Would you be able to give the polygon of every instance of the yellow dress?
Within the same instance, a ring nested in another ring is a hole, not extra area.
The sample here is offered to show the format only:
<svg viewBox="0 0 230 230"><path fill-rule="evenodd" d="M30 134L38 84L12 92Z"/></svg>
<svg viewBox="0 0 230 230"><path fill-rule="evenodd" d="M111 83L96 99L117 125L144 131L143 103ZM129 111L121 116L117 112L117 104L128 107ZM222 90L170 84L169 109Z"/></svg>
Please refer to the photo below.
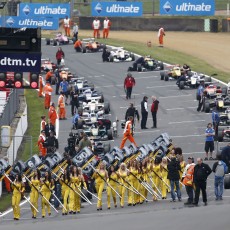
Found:
<svg viewBox="0 0 230 230"><path fill-rule="evenodd" d="M17 182L13 183L11 187L12 187L13 192L12 199L12 203L14 218L19 219L20 217L20 206L19 206L21 199L21 192L24 192L25 189L22 183L20 182Z"/></svg>
<svg viewBox="0 0 230 230"><path fill-rule="evenodd" d="M69 182L67 178L65 181L61 180L59 180L61 185L62 196L63 200L63 205L65 208L65 209L63 208L62 213L64 214L68 213L69 208L68 207L68 200L70 192L71 189L66 185L69 185Z"/></svg>
<svg viewBox="0 0 230 230"><path fill-rule="evenodd" d="M31 203L35 206L34 207L38 209L38 202L39 194L37 190L41 189L40 188L40 180L36 179L31 179L32 186L30 183L31 190L30 195L30 199ZM35 209L31 206L31 209L33 217L36 217L37 213Z"/></svg>
<svg viewBox="0 0 230 230"><path fill-rule="evenodd" d="M78 176L71 176L70 179L70 187L73 189L70 189L69 200L69 210L72 212L76 213L76 211L80 212L80 200L81 198L79 194L81 193L81 182Z"/></svg>
<svg viewBox="0 0 230 230"><path fill-rule="evenodd" d="M114 172L110 175L110 179L109 177L108 181L111 187L107 186L107 207L109 208L111 207L110 202L111 195L112 195L114 203L115 208L117 206L116 199L116 195L115 191L117 190L117 183L114 181L118 181L118 175ZM113 189L110 188L112 187Z"/></svg>
<svg viewBox="0 0 230 230"><path fill-rule="evenodd" d="M127 171L118 170L118 174L120 178L120 183L125 184L127 186L129 185L124 181L128 180L128 176ZM121 207L124 207L124 201L125 197L126 187L122 186L120 186L120 193L121 197L120 202Z"/></svg>

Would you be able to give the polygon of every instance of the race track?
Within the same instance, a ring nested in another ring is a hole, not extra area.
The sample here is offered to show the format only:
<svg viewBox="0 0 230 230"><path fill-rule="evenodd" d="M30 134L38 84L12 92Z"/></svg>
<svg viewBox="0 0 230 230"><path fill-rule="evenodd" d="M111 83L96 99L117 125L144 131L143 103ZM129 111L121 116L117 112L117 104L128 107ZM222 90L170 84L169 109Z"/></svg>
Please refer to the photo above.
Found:
<svg viewBox="0 0 230 230"><path fill-rule="evenodd" d="M167 132L172 138L174 145L182 148L186 161L188 156L192 156L195 158L204 156L204 134L207 123L211 121L211 114L199 113L196 111L197 103L195 96L196 91L191 89L179 90L174 81L165 82L160 80L159 72L132 73L136 80L136 85L133 91L132 99L128 101L125 98L123 83L128 67L132 63L102 63L101 57L101 53L88 54L76 53L72 45L62 47L66 55L65 60L66 66L70 68L73 73L76 72L79 77L84 77L95 84L95 88L103 92L106 100L110 101L112 121L116 116L120 120L124 120L124 114L130 102L134 102L140 114L140 103L144 95L149 97L148 105L151 105L151 95L156 96L160 102L158 114L158 129L151 129L152 123L152 119L149 112L147 127L150 129L145 130L141 130L139 124L136 125L135 138L138 145L145 143L149 143L162 133ZM67 227L70 229L74 228L91 229L149 229L156 226L159 230L168 228L172 229L185 228L188 230L196 228L204 230L220 228L227 230L229 227L228 218L230 198L230 192L225 190L224 201L215 201L213 186L213 174L208 181L208 207L204 207L201 201L200 206L196 208L186 208L183 203L186 199L186 191L183 189L182 195L183 202L169 203L170 195L168 193L168 199L163 201L152 202L149 195L149 202L133 207L118 208L106 209L106 195L104 192L103 203L103 211L96 211L95 198L92 206L84 203L84 208L81 209L81 214L64 216L61 215L61 209L58 215L53 211L51 216L41 220L41 215L39 212L37 220L31 220L31 213L28 204L22 206L21 214L21 220L17 222L12 220L12 212L0 219L1 222L0 229L10 229L17 228L17 230L26 229L63 229ZM60 147L59 151L63 152L71 127L71 123L70 106L67 106L68 113L68 120L60 121L60 130L59 137ZM48 57L54 61L57 47L47 46L42 47L43 58ZM122 138L122 131L119 123L119 137L115 139L112 145L119 146ZM52 100L57 104L57 96L53 95ZM209 162L211 167L214 162Z"/></svg>

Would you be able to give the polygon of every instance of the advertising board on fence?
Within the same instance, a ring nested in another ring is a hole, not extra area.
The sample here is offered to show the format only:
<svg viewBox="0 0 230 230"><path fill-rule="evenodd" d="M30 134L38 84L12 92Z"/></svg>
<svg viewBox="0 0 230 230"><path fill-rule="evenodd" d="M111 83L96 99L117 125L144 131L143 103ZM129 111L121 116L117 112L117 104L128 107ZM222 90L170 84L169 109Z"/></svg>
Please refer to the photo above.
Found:
<svg viewBox="0 0 230 230"><path fill-rule="evenodd" d="M8 16L0 18L0 25L1 27L14 28L24 28L22 27L30 28L34 28L41 27L41 29L48 30L57 30L59 27L59 22L58 18L50 17L30 17L12 16Z"/></svg>
<svg viewBox="0 0 230 230"><path fill-rule="evenodd" d="M70 4L68 3L60 3L62 4L54 3L20 3L19 6L19 16L32 17L50 17L65 18L66 16L70 17Z"/></svg>
<svg viewBox="0 0 230 230"><path fill-rule="evenodd" d="M160 15L175 15L194 16L210 16L215 14L215 0L160 0Z"/></svg>
<svg viewBox="0 0 230 230"><path fill-rule="evenodd" d="M40 72L41 64L41 53L7 53L1 52L0 55L0 65L1 71L6 72L10 71L15 72L33 72L38 73Z"/></svg>
<svg viewBox="0 0 230 230"><path fill-rule="evenodd" d="M92 2L91 5L91 15L94 16L99 16L118 17L138 17L142 16L143 12L143 6L142 2L122 2L116 1L118 2Z"/></svg>

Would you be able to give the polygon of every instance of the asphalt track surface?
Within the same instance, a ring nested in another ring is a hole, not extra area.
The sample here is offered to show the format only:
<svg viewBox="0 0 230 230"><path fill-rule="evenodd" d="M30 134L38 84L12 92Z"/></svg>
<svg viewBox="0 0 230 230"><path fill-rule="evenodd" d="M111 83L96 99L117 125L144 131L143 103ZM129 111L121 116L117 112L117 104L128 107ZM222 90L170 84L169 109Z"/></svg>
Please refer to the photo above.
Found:
<svg viewBox="0 0 230 230"><path fill-rule="evenodd" d="M134 136L138 145L148 143L165 131L172 137L174 145L182 147L186 161L188 156L192 156L195 158L204 156L204 133L207 123L211 121L211 114L199 113L196 111L197 103L195 96L196 91L191 89L179 90L174 81L165 82L160 80L159 72L132 73L136 81L131 100L126 101L123 86L124 77L126 76L128 66L132 63L103 63L101 59L101 53L88 54L76 53L71 44L62 47L66 55L65 60L66 66L80 77L84 77L95 84L95 89L102 91L106 99L110 102L111 108L111 119L114 120L116 116L119 120L123 120L126 109L132 101L140 112L140 103L145 95L149 97L149 111L152 95L156 96L160 102L158 114L158 129L151 129L152 123L152 119L149 112L147 126L150 129L142 130L137 122ZM209 229L213 230L217 228L225 230L229 229L230 194L229 190L224 192L223 201L215 201L213 181L213 174L209 177L208 184L208 206L204 207L201 198L199 207L188 208L183 205L186 200L186 192L182 188L182 202L171 203L169 193L167 200L160 200L152 203L150 195L148 198L149 202L134 207L114 208L107 210L106 199L106 192L103 196L103 210L98 212L96 209L96 199L92 200L93 206L83 203L84 208L81 209L81 214L74 215L62 216L60 209L58 214L53 211L51 216L41 220L41 213L38 213L37 220L31 219L30 205L26 204L21 207L21 220L16 222L12 220L13 216L11 212L0 219L0 229L40 229L45 228L62 229L67 227L70 229L74 228L91 229L150 229L154 227L160 229L171 229L186 228L187 230L194 229ZM60 121L60 127L59 138L60 146L59 151L62 152L65 146L72 125L71 120L70 106L67 106L67 116L68 120ZM55 54L58 47L46 46L42 47L43 56L55 61ZM122 131L119 123L119 135L111 145L119 146L122 136ZM57 103L58 96L53 95L51 100ZM209 162L211 167L213 162Z"/></svg>

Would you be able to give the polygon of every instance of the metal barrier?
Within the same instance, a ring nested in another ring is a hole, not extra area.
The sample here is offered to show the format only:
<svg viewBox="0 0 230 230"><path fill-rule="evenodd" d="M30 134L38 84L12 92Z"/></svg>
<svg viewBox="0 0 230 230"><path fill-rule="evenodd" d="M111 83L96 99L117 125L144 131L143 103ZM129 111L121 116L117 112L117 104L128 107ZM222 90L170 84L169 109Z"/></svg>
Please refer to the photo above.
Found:
<svg viewBox="0 0 230 230"><path fill-rule="evenodd" d="M0 114L0 127L4 125L10 125L15 115L16 114L19 107L19 101L20 103L19 96L21 94L21 90L11 90L10 94L9 95L3 108L1 113Z"/></svg>

